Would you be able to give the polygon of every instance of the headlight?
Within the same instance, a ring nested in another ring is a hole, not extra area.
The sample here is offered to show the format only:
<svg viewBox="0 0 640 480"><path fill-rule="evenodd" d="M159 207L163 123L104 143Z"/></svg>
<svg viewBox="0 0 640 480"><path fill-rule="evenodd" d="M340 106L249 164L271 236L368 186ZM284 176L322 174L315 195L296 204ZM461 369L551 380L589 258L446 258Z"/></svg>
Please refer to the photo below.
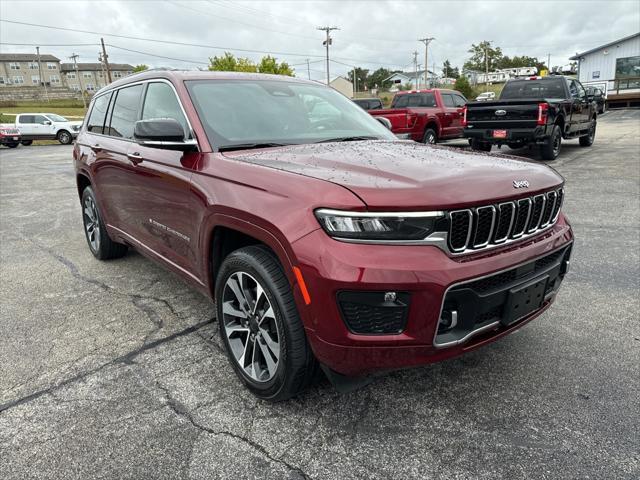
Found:
<svg viewBox="0 0 640 480"><path fill-rule="evenodd" d="M434 230L435 221L445 214L437 211L421 212L359 212L323 209L315 210L316 217L323 228L330 236L339 239L373 241L382 243L386 241L395 242L423 240Z"/></svg>

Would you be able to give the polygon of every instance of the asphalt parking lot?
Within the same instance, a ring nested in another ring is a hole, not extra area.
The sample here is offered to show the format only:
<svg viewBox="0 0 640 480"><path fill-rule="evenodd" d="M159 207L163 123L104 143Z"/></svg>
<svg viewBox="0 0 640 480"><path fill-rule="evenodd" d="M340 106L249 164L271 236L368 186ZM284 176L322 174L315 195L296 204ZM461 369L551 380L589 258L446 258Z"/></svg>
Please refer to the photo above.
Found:
<svg viewBox="0 0 640 480"><path fill-rule="evenodd" d="M2 478L311 478L315 479L370 478L532 478L636 479L640 477L640 162L640 110L612 111L600 118L594 147L581 149L575 140L564 145L560 159L552 164L567 179L565 209L575 229L576 241L571 270L553 308L524 328L498 342L457 359L417 369L392 373L353 393L340 396L325 380L295 400L275 405L258 401L238 383L220 345L212 304L172 275L133 251L120 261L100 262L93 258L85 244L69 146L22 147L0 150L0 470Z"/></svg>

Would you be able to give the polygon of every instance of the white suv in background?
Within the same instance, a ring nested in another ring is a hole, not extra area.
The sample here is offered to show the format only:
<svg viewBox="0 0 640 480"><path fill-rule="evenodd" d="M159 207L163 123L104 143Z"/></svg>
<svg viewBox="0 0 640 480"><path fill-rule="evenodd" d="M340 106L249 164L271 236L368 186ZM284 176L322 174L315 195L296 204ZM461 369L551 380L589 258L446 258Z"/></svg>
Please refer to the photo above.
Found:
<svg viewBox="0 0 640 480"><path fill-rule="evenodd" d="M20 130L21 136L21 143L24 145L30 145L35 140L56 139L63 144L70 144L77 135L82 124L82 121L70 121L59 115L51 113L25 113L16 115L15 125Z"/></svg>
<svg viewBox="0 0 640 480"><path fill-rule="evenodd" d="M475 100L478 101L486 101L495 100L496 96L495 92L484 92L477 96Z"/></svg>

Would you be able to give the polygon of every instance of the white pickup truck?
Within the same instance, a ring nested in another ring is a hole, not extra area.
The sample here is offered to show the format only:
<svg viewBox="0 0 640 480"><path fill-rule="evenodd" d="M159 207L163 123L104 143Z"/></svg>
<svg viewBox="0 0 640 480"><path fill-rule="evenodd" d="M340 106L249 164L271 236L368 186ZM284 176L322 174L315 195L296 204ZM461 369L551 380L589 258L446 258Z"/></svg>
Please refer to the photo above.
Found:
<svg viewBox="0 0 640 480"><path fill-rule="evenodd" d="M21 143L24 145L30 145L34 140L55 139L64 144L70 144L77 135L82 124L82 121L70 121L60 115L49 113L24 113L16 115L15 126L20 130L21 136Z"/></svg>

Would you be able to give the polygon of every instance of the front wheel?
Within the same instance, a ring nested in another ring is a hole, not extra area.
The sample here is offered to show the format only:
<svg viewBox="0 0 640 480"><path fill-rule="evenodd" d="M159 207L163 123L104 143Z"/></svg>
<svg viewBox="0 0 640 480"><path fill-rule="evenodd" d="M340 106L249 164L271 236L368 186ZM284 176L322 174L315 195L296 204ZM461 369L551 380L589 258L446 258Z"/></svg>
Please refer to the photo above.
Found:
<svg viewBox="0 0 640 480"><path fill-rule="evenodd" d="M73 139L72 135L67 131L65 130L61 130L57 135L57 139L61 144L66 145L71 143Z"/></svg>
<svg viewBox="0 0 640 480"><path fill-rule="evenodd" d="M542 159L547 160L555 160L559 155L561 149L562 133L560 128L558 125L554 125L552 132L549 138L540 148L541 155Z"/></svg>
<svg viewBox="0 0 640 480"><path fill-rule="evenodd" d="M580 146L584 147L588 147L592 146L595 138L596 126L596 121L594 117L591 122L587 135L579 137L579 142Z"/></svg>
<svg viewBox="0 0 640 480"><path fill-rule="evenodd" d="M433 144L437 143L437 134L434 129L428 128L425 132L423 138L423 143L428 144Z"/></svg>
<svg viewBox="0 0 640 480"><path fill-rule="evenodd" d="M310 383L315 374L317 364L306 338L305 332L294 301L291 287L279 261L269 249L263 246L250 246L232 252L222 263L216 282L216 311L221 337L226 349L229 360L236 373L250 391L260 398L272 401L281 401L297 395Z"/></svg>
<svg viewBox="0 0 640 480"><path fill-rule="evenodd" d="M103 221L99 212L95 195L91 187L86 187L83 192L81 201L83 221L86 239L91 253L97 258L101 260L105 260L122 257L126 254L128 246L112 241L107 232Z"/></svg>

